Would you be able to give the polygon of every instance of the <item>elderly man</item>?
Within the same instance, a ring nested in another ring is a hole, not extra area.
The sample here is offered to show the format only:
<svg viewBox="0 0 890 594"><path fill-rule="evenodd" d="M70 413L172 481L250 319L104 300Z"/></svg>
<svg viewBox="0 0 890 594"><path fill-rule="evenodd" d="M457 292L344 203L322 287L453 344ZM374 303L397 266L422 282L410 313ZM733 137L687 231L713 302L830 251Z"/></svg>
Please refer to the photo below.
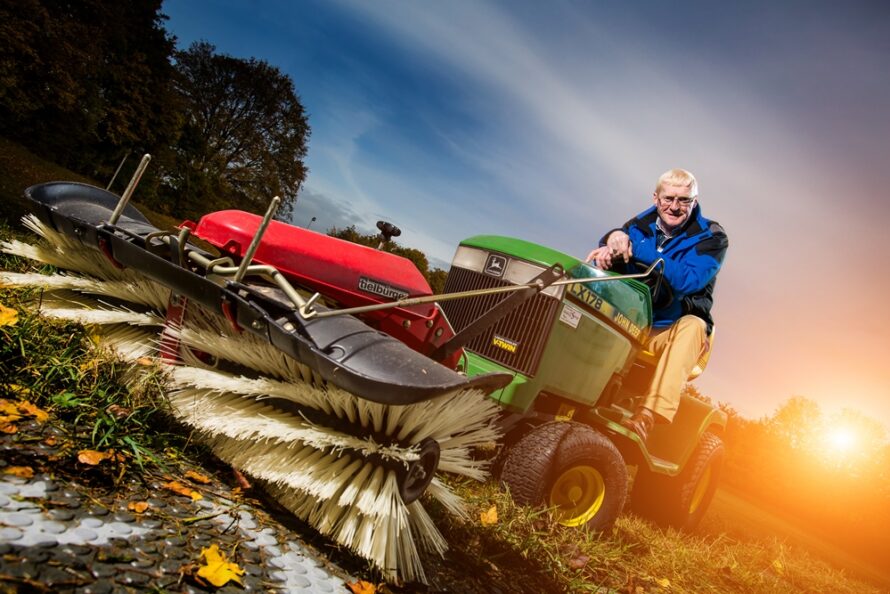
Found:
<svg viewBox="0 0 890 594"><path fill-rule="evenodd" d="M703 217L698 202L698 185L694 176L684 169L673 169L664 173L658 180L653 197L654 205L626 223L621 229L612 230L601 239L600 246L589 254L587 260L603 270L633 261L648 265L660 258L665 260L662 287L655 297L652 332L646 347L659 357L650 387L642 403L622 425L635 432L644 443L655 422L671 423L678 407L682 386L701 356L709 346L709 336L714 326L710 313L716 277L728 247L728 238L720 225Z"/></svg>

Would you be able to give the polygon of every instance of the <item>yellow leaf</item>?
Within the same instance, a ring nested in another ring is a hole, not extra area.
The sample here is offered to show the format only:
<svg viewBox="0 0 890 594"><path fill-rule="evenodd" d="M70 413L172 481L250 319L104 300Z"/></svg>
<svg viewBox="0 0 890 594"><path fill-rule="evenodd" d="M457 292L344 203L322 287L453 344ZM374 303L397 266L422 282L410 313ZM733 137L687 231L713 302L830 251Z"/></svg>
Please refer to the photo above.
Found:
<svg viewBox="0 0 890 594"><path fill-rule="evenodd" d="M194 471L190 470L185 473L185 477L202 484L211 484L211 479Z"/></svg>
<svg viewBox="0 0 890 594"><path fill-rule="evenodd" d="M136 364L143 366L151 366L154 364L154 360L152 358L148 357L141 357L136 360Z"/></svg>
<svg viewBox="0 0 890 594"><path fill-rule="evenodd" d="M177 481L172 481L162 485L162 487L180 495L191 498L194 502L203 498L203 496L199 493L182 484Z"/></svg>
<svg viewBox="0 0 890 594"><path fill-rule="evenodd" d="M772 566L778 575L784 575L784 566L782 562L777 559L772 562Z"/></svg>
<svg viewBox="0 0 890 594"><path fill-rule="evenodd" d="M201 555L205 563L198 571L197 575L206 580L215 587L221 587L225 585L231 580L243 585L240 578L246 572L236 564L228 562L224 554L220 552L217 545L213 544L210 548L202 548Z"/></svg>
<svg viewBox="0 0 890 594"><path fill-rule="evenodd" d="M84 464L92 465L94 466L99 464L105 460L114 457L114 451L105 452L101 452L93 450L80 450L78 453L78 461Z"/></svg>
<svg viewBox="0 0 890 594"><path fill-rule="evenodd" d="M16 324L18 320L18 312L14 309L8 308L1 304L0 305L0 326L11 326Z"/></svg>
<svg viewBox="0 0 890 594"><path fill-rule="evenodd" d="M45 422L49 417L47 413L35 405L30 402L23 401L18 403L18 408L20 412L31 416L36 420L41 423Z"/></svg>
<svg viewBox="0 0 890 594"><path fill-rule="evenodd" d="M670 580L666 578L663 578L659 579L655 579L655 582L662 588L669 589L671 586Z"/></svg>
<svg viewBox="0 0 890 594"><path fill-rule="evenodd" d="M373 584L363 580L358 581L353 583L348 583L347 585L351 591L355 594L376 594L376 586Z"/></svg>
<svg viewBox="0 0 890 594"><path fill-rule="evenodd" d="M148 509L149 505L147 502L143 501L138 502L132 501L128 503L127 509L134 512L138 514L142 514Z"/></svg>
<svg viewBox="0 0 890 594"><path fill-rule="evenodd" d="M23 466L9 466L4 469L4 474L8 474L22 478L32 478L34 475L33 469L31 467Z"/></svg>
<svg viewBox="0 0 890 594"><path fill-rule="evenodd" d="M15 415L16 419L9 419L12 420L17 420L18 417L20 417L18 408L17 403L4 399L0 399L0 414L10 417Z"/></svg>
<svg viewBox="0 0 890 594"><path fill-rule="evenodd" d="M498 517L497 510L496 506L492 506L488 511L480 513L480 521L483 526L488 526L496 524L498 521Z"/></svg>

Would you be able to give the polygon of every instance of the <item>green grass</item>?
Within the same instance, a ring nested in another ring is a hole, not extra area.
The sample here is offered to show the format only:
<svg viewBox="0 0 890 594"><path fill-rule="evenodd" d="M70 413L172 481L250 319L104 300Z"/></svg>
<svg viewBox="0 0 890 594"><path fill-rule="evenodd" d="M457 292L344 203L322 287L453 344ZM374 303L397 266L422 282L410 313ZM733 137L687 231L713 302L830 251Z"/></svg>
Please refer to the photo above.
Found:
<svg viewBox="0 0 890 594"><path fill-rule="evenodd" d="M163 413L165 403L159 371L149 370L136 376L128 372L128 366L118 361L108 352L97 349L88 330L77 324L43 318L39 314L41 292L34 290L0 289L0 303L19 312L15 324L0 326L0 397L12 400L25 399L50 412L70 429L67 436L72 450L89 449L121 452L141 470L146 462L160 464L156 451L162 450L174 438L170 433L158 430L168 426ZM29 271L31 265L17 258L1 254L0 268L15 271ZM0 238L7 239L14 232L0 225Z"/></svg>
<svg viewBox="0 0 890 594"><path fill-rule="evenodd" d="M780 537L745 535L743 526L732 538L726 534L719 518L707 518L698 534L690 535L671 530L664 531L628 513L619 518L611 535L599 535L583 529L567 528L555 524L547 511L514 505L508 495L491 483L480 486L462 480L451 484L469 504L473 520L469 523L446 522L446 537L455 548L460 547L466 556L490 559L510 581L548 576L557 591L598 593L627 592L750 593L829 592L841 594L880 592L877 587L849 576L801 548L788 545ZM491 526L482 526L479 514L496 505L499 521Z"/></svg>

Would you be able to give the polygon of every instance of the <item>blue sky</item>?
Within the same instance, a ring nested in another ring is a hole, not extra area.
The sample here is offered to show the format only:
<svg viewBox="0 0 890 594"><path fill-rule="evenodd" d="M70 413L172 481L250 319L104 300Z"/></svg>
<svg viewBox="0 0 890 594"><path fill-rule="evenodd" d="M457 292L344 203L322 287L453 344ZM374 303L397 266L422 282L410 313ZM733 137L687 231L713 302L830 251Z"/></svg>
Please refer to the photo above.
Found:
<svg viewBox="0 0 890 594"><path fill-rule="evenodd" d="M584 257L602 234L648 206L657 175L674 166L688 168L699 177L703 214L722 223L730 236L730 251L716 291L717 343L709 370L697 383L702 391L752 417L768 414L792 394L814 398L829 412L848 405L890 425L890 322L885 297L890 286L884 252L890 146L890 11L876 2L634 2L330 1L166 1L162 11L171 17L166 25L184 47L196 40L210 41L223 53L266 60L291 76L310 117L309 175L295 210L294 223L305 226L315 215L314 229L354 224L369 231L381 217L402 228L401 243L424 250L434 262L445 267L460 239L479 233L514 235Z"/></svg>

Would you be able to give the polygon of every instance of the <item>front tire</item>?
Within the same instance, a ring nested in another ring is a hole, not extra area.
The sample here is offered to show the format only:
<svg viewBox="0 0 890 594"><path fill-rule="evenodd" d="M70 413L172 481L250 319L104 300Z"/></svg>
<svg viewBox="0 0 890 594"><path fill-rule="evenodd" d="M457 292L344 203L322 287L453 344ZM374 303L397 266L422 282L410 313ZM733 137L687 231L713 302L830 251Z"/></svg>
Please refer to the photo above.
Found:
<svg viewBox="0 0 890 594"><path fill-rule="evenodd" d="M501 476L503 483L508 487L515 502L526 505L544 505L555 508L555 516L560 524L572 527L584 525L596 531L610 531L626 500L627 470L621 455L609 439L588 426L572 422L554 422L539 426L520 439L507 454Z"/></svg>
<svg viewBox="0 0 890 594"><path fill-rule="evenodd" d="M674 478L653 473L647 469L640 468L635 479L631 497L631 510L638 515L652 521L663 528L671 527L688 532L696 528L705 514L715 494L725 455L723 442L719 437L711 433L705 433L682 472Z"/></svg>

